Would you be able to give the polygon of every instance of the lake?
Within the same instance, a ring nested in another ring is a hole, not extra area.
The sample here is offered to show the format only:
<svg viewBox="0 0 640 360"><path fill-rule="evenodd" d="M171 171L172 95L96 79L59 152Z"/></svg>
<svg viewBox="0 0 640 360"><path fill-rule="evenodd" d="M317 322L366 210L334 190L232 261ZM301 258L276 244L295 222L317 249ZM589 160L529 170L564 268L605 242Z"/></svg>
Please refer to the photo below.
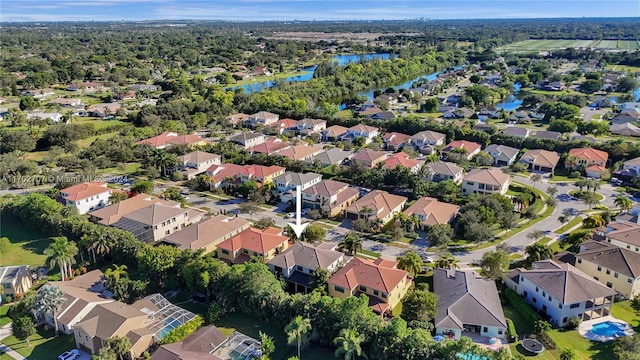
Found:
<svg viewBox="0 0 640 360"><path fill-rule="evenodd" d="M515 96L520 92L521 88L521 84L514 84L513 86L514 90L512 94L511 94L503 101L497 104L496 107L498 110L512 111L516 109L521 105L523 101Z"/></svg>

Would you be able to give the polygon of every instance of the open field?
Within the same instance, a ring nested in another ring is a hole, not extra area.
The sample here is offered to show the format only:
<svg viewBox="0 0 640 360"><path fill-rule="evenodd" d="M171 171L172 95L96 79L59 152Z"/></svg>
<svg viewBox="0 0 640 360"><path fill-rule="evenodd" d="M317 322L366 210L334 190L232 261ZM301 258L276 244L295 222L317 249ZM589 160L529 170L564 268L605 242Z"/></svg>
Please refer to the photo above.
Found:
<svg viewBox="0 0 640 360"><path fill-rule="evenodd" d="M10 238L10 244L6 253L2 254L0 265L4 266L13 265L29 265L36 267L43 265L47 257L43 253L44 249L51 243L50 239L44 235L40 233L35 229L26 227L14 220L7 217L3 216L0 223L0 236Z"/></svg>
<svg viewBox="0 0 640 360"><path fill-rule="evenodd" d="M640 49L640 43L636 40L588 40L554 39L537 39L535 40L527 40L506 45L496 49L499 52L522 53L555 50L567 48L584 48L606 50L625 50L634 51Z"/></svg>
<svg viewBox="0 0 640 360"><path fill-rule="evenodd" d="M31 360L50 360L62 353L75 347L74 335L63 335L55 337L54 338L52 330L45 331L40 326L37 333L30 338L30 347L27 347L25 341L19 340L13 336L10 336L3 340L4 344L10 347L21 355L27 357ZM1 356L0 360L9 359L13 359L6 354Z"/></svg>

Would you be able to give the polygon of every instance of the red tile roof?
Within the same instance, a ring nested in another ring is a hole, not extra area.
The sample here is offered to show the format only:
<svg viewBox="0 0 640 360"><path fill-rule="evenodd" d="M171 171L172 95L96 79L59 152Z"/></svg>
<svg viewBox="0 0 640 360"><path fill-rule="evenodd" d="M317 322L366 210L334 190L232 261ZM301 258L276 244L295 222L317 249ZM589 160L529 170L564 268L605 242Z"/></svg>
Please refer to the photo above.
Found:
<svg viewBox="0 0 640 360"><path fill-rule="evenodd" d="M279 166L272 165L274 166L267 166L252 164L254 165L246 165L238 172L242 175L253 176L261 178L267 177L272 175L278 172L284 171L286 168Z"/></svg>
<svg viewBox="0 0 640 360"><path fill-rule="evenodd" d="M221 182L226 178L233 178L237 176L244 167L245 166L229 163L218 165L214 165L210 166L207 170L207 174L213 178L217 184Z"/></svg>
<svg viewBox="0 0 640 360"><path fill-rule="evenodd" d="M268 228L264 230L253 228L249 228L230 238L224 241L218 245L218 248L230 251L232 253L241 249L245 249L251 252L256 252L263 255L269 252L288 241L287 237L280 235L281 231L280 229L272 228Z"/></svg>
<svg viewBox="0 0 640 360"><path fill-rule="evenodd" d="M395 268L389 267L390 263L387 260L374 262L355 257L352 260L334 274L328 281L328 283L352 290L361 285L373 289L387 293L391 292L400 283L409 275L406 271Z"/></svg>
<svg viewBox="0 0 640 360"><path fill-rule="evenodd" d="M568 153L569 156L575 156L580 159L599 161L606 163L608 159L609 154L607 152L590 148L573 148Z"/></svg>
<svg viewBox="0 0 640 360"><path fill-rule="evenodd" d="M442 151L445 152L451 151L455 148L459 148L466 149L468 154L470 154L481 148L481 145L477 143L464 140L457 140L448 144L444 147Z"/></svg>
<svg viewBox="0 0 640 360"><path fill-rule="evenodd" d="M66 194L63 198L70 201L75 201L83 199L112 190L113 189L108 188L106 182L85 182L60 190L61 193Z"/></svg>
<svg viewBox="0 0 640 360"><path fill-rule="evenodd" d="M406 143L410 140L410 136L405 134L394 132L390 132L392 133L386 133L383 138L383 139L385 143L397 146Z"/></svg>
<svg viewBox="0 0 640 360"><path fill-rule="evenodd" d="M410 159L409 155L403 152L399 152L391 156L385 160L385 167L391 169L395 169L398 165L405 168L412 169L420 164L420 161L416 159Z"/></svg>
<svg viewBox="0 0 640 360"><path fill-rule="evenodd" d="M166 131L161 134L157 136L144 140L137 142L137 144L145 144L149 145L153 147L158 147L165 146L168 144L195 144L204 141L204 139L197 135L181 135L174 132Z"/></svg>

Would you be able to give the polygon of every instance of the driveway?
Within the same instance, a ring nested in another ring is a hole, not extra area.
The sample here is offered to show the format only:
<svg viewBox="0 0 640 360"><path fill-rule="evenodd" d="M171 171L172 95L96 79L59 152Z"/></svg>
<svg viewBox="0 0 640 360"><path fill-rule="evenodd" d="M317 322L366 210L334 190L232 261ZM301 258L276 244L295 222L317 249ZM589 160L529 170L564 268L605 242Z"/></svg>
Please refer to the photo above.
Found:
<svg viewBox="0 0 640 360"><path fill-rule="evenodd" d="M587 122L592 120L593 117L594 119L594 115L598 115L596 120L601 120L603 117L608 111L607 109L601 108L597 110L594 108L588 107L584 107L580 109L580 113L583 121Z"/></svg>

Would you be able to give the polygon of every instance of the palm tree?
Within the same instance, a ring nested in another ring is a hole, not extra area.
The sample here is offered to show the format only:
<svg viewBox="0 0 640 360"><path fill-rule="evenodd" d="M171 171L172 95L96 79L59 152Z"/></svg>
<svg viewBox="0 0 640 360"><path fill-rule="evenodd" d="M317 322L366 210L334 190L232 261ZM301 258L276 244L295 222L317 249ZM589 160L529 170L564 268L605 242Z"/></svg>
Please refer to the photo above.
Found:
<svg viewBox="0 0 640 360"><path fill-rule="evenodd" d="M633 206L633 202L627 197L623 195L617 195L614 201L614 204L619 208L621 212L628 212Z"/></svg>
<svg viewBox="0 0 640 360"><path fill-rule="evenodd" d="M413 278L422 271L423 262L417 253L413 251L409 251L403 256L397 258L397 267L408 272Z"/></svg>
<svg viewBox="0 0 640 360"><path fill-rule="evenodd" d="M547 194L551 197L553 198L558 192L558 188L555 186L548 186L546 190Z"/></svg>
<svg viewBox="0 0 640 360"><path fill-rule="evenodd" d="M528 258L532 260L532 261L536 261L548 259L553 256L553 252L549 247L544 244L539 243L535 243L530 245L525 248L525 253L527 254Z"/></svg>
<svg viewBox="0 0 640 360"><path fill-rule="evenodd" d="M128 277L127 269L127 265L115 265L114 263L113 268L108 268L105 273L105 275L108 279L112 281L112 285L113 284L119 281L121 277Z"/></svg>
<svg viewBox="0 0 640 360"><path fill-rule="evenodd" d="M536 183L541 181L542 180L542 176L539 174L533 174L532 176L531 174L530 181L533 183L534 187L535 189L536 187Z"/></svg>
<svg viewBox="0 0 640 360"><path fill-rule="evenodd" d="M344 360L352 360L356 359L356 356L362 356L366 358L362 351L361 344L365 339L365 334L358 334L357 330L351 329L342 329L339 336L334 339L334 344L338 346L334 356L338 357L344 353Z"/></svg>
<svg viewBox="0 0 640 360"><path fill-rule="evenodd" d="M543 238L545 234L544 231L537 229L527 234L527 238L537 241L542 238Z"/></svg>
<svg viewBox="0 0 640 360"><path fill-rule="evenodd" d="M53 238L54 242L49 245L44 251L44 254L48 256L46 262L49 267L60 266L62 281L71 276L71 265L76 263L75 257L78 253L78 246L73 242L71 242L64 236Z"/></svg>
<svg viewBox="0 0 640 360"><path fill-rule="evenodd" d="M93 258L96 263L96 254L100 255L101 259L104 259L104 254L109 254L114 243L112 239L108 235L110 234L102 226L96 229L93 235L95 239L89 247L89 251L90 249L93 253Z"/></svg>
<svg viewBox="0 0 640 360"><path fill-rule="evenodd" d="M298 359L300 359L301 346L307 343L308 338L308 334L311 330L311 326L310 319L297 315L285 328L285 331L288 337L288 341L289 345L297 344Z"/></svg>
<svg viewBox="0 0 640 360"><path fill-rule="evenodd" d="M349 254L355 256L358 252L362 250L362 240L359 235L355 232L352 231L345 235L342 241L338 243L338 250L345 251Z"/></svg>
<svg viewBox="0 0 640 360"><path fill-rule="evenodd" d="M57 286L49 284L45 284L37 293L35 298L34 307L37 313L41 314L43 317L47 314L51 314L54 322L55 333L57 334L58 330L58 327L56 315L60 310L61 305L67 300L64 296L64 292Z"/></svg>
<svg viewBox="0 0 640 360"><path fill-rule="evenodd" d="M442 255L434 262L434 266L437 268L450 269L460 269L459 262L459 260L454 257L449 253L445 253L447 254Z"/></svg>
<svg viewBox="0 0 640 360"><path fill-rule="evenodd" d="M605 225L605 220L603 219L601 215L597 214L593 215L586 218L582 221L583 227L587 229L592 229L600 227Z"/></svg>

